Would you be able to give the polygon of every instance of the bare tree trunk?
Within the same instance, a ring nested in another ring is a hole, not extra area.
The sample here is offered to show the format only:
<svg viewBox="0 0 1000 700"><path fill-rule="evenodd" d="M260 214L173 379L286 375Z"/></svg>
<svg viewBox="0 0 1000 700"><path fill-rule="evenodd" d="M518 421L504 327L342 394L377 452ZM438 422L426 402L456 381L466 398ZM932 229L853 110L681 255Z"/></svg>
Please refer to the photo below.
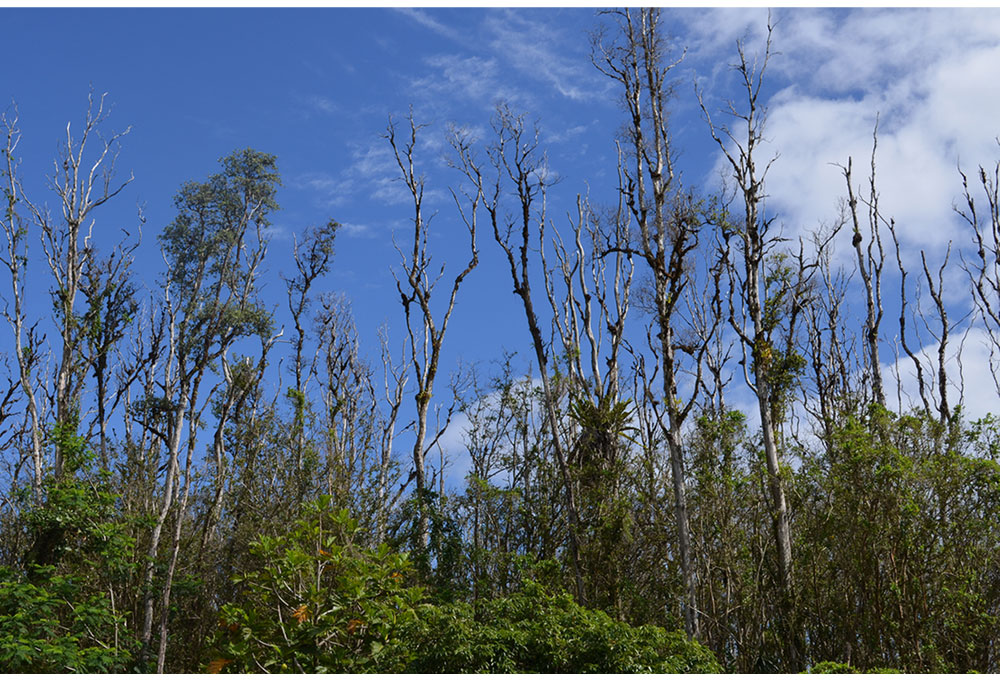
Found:
<svg viewBox="0 0 1000 700"><path fill-rule="evenodd" d="M43 452L43 426L36 394L34 373L41 358L41 343L34 326L27 326L24 313L25 269L27 258L27 225L16 210L22 202L19 179L16 172L17 162L15 153L20 137L16 114L12 119L5 113L2 118L6 139L4 150L4 190L6 205L0 225L4 232L7 244L6 255L0 259L9 272L11 282L10 297L4 300L3 314L11 328L18 369L18 383L23 393L27 416L27 430L29 434L33 494L36 502L41 502L45 466Z"/></svg>
<svg viewBox="0 0 1000 700"><path fill-rule="evenodd" d="M614 249L633 252L643 258L653 276L656 332L659 343L658 355L662 364L662 388L668 423L659 422L667 440L684 596L682 608L687 636L694 639L699 633L695 573L692 563L690 526L685 482L686 478L682 439L683 425L700 391L701 360L707 348L708 335L702 334L694 345L679 343L677 329L681 322L676 310L691 280L691 257L697 249L699 225L692 200L676 193L669 129L667 105L672 93L666 77L678 63L667 63L665 39L660 26L659 9L639 10L637 19L629 9L616 11L621 37L620 43L605 46L599 34L594 40L593 61L597 69L620 84L630 120L627 125L629 166L619 163L621 189L639 232L635 250L627 234L620 237ZM678 353L683 351L694 359L695 387L687 400L680 399L677 378L681 365Z"/></svg>
<svg viewBox="0 0 1000 700"><path fill-rule="evenodd" d="M784 398L775 393L773 382L777 373L787 371L777 362L780 350L774 349L771 339L773 322L765 321L766 281L763 277L768 253L777 241L768 234L771 222L763 212L764 180L773 159L759 173L754 151L762 142L766 112L759 101L763 77L771 54L772 27L769 20L767 41L763 57L760 61L748 59L743 43L738 43L739 63L734 67L739 71L746 98L743 112L731 103L727 115L740 123L740 135L734 135L726 125L717 128L703 102L702 108L710 127L711 133L732 168L732 175L742 197L743 213L741 220L730 233L741 243L743 256L740 302L742 306L742 319L737 319L735 308L731 309L731 325L742 341L747 382L757 398L778 567L778 582L781 595L781 624L788 641L789 668L796 671L804 661L803 642L795 620L795 611L790 521L775 425L775 408Z"/></svg>
<svg viewBox="0 0 1000 700"><path fill-rule="evenodd" d="M469 234L471 253L469 262L455 278L439 327L431 307L431 295L444 270L443 264L434 279L430 277L431 258L427 251L428 229L422 213L424 182L423 175L416 175L414 154L418 132L424 127L415 122L411 113L409 120L409 139L401 146L397 144L395 126L391 119L385 135L391 146L404 183L409 190L414 207L412 249L405 254L399 250L403 263L404 280L395 277L404 309L410 342L411 360L417 382L416 405L416 435L412 453L416 483L419 526L419 545L425 552L429 542L429 524L425 501L427 492L425 457L431 446L426 444L429 408L444 338L460 286L467 276L478 264L478 251L476 245L477 211L481 198L480 191L470 198L471 210L467 215L455 194L455 200ZM414 305L420 316L417 320L411 310Z"/></svg>
<svg viewBox="0 0 1000 700"><path fill-rule="evenodd" d="M381 437L378 448L379 463L378 467L377 494L376 543L381 544L385 539L388 516L391 506L388 502L389 474L392 462L392 452L396 431L396 422L403 399L408 376L404 371L404 366L397 366L393 364L385 329L380 330L380 343L384 374L384 397L389 409L385 422L380 433Z"/></svg>
<svg viewBox="0 0 1000 700"><path fill-rule="evenodd" d="M877 141L877 122L873 135L869 197L869 228L871 236L866 249L862 248L864 239L860 226L858 212L858 202L851 180L851 159L843 170L846 182L853 235L852 244L856 251L859 272L865 289L866 315L864 340L869 374L875 401L884 407L886 401L879 352L879 331L883 313L881 294L881 280L885 257L879 226L878 195L875 184L875 177Z"/></svg>

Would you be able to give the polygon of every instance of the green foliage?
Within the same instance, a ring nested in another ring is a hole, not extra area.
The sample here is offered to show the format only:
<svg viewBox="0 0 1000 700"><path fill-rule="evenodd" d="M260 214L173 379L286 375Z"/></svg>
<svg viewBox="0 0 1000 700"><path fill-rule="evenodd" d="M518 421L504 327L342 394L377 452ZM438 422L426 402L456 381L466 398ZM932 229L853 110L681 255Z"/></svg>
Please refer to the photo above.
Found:
<svg viewBox="0 0 1000 700"><path fill-rule="evenodd" d="M594 401L584 398L570 402L568 413L579 429L569 457L578 489L579 509L582 533L581 560L590 604L620 616L623 603L621 598L622 578L621 552L628 546L633 536L632 506L628 495L629 465L627 460L629 444L635 429L631 424L634 412L630 401L618 401L607 395Z"/></svg>
<svg viewBox="0 0 1000 700"><path fill-rule="evenodd" d="M101 472L96 483L72 479L49 484L45 502L42 506L29 509L25 515L25 520L34 544L27 557L30 564L59 564L96 568L108 575L125 574L126 562L130 559L134 542L129 536L126 525L119 521L116 506L118 496L102 489L102 481L108 478L108 472Z"/></svg>
<svg viewBox="0 0 1000 700"><path fill-rule="evenodd" d="M606 613L582 608L565 592L554 593L538 582L527 580L520 591L476 606L466 603L421 607L419 616L406 624L406 629L393 651L398 666L389 670L416 673L719 673L721 669L711 652L695 642L688 642L681 631L670 632L655 626L634 627L612 620Z"/></svg>
<svg viewBox="0 0 1000 700"><path fill-rule="evenodd" d="M50 441L62 452L65 474L73 475L89 466L95 456L87 444L85 438L77 434L77 426L75 422L65 424L56 422L50 429Z"/></svg>
<svg viewBox="0 0 1000 700"><path fill-rule="evenodd" d="M391 538L390 545L402 550L409 551L414 571L421 583L428 585L437 601L453 600L467 589L466 575L467 563L461 528L457 520L451 499L443 497L429 489L425 489L421 498L415 493L401 505L395 537ZM428 542L425 548L420 541L420 522L421 512L426 517L428 528Z"/></svg>
<svg viewBox="0 0 1000 700"><path fill-rule="evenodd" d="M891 668L874 668L864 671L858 669L850 664L828 661L824 661L816 664L801 673L808 674L859 674L863 673L872 674L898 674L903 672L899 670Z"/></svg>
<svg viewBox="0 0 1000 700"><path fill-rule="evenodd" d="M169 268L167 281L173 285L183 311L180 346L183 353L204 352L215 343L226 345L236 338L254 335L263 336L271 332L273 325L271 313L254 298L253 282L266 246L259 236L254 245L246 239L248 231L255 226L259 235L268 224L268 215L278 208L275 197L280 182L275 156L245 148L222 159L222 170L201 183L187 182L174 199L178 214L159 237Z"/></svg>
<svg viewBox="0 0 1000 700"><path fill-rule="evenodd" d="M841 640L851 640L853 661L861 667L892 666L920 672L961 672L990 666L989 647L1000 631L996 592L1000 545L1000 465L977 456L976 431L962 430L960 418L944 423L924 413L897 416L877 406L865 417L850 417L833 433L830 451L800 477L801 487L810 493L799 528L800 570L804 576L803 601L815 622L810 632L816 657L834 658L844 652Z"/></svg>
<svg viewBox="0 0 1000 700"><path fill-rule="evenodd" d="M89 475L80 470L77 476L46 484L46 499L41 505L28 505L22 518L32 546L23 556L23 568L0 567L0 667L9 672L122 672L130 670L137 646L128 628L128 613L115 607L115 593L127 579L133 568L134 542L117 507L118 497L107 490L108 472ZM86 444L63 435L63 444L76 448L67 452L69 459L86 462Z"/></svg>
<svg viewBox="0 0 1000 700"><path fill-rule="evenodd" d="M415 616L415 607L423 595L422 589L405 585L411 568L405 556L393 552L385 545L371 551L355 544L359 528L344 510L332 510L330 497L326 496L307 506L304 517L297 521L287 536L260 536L250 547L259 567L237 579L245 587L241 601L223 606L216 641L218 662L231 672L356 672L377 671L385 646L393 642L403 620Z"/></svg>
<svg viewBox="0 0 1000 700"><path fill-rule="evenodd" d="M88 583L80 577L54 574L55 567L48 566L33 571L36 582L27 581L23 575L7 567L0 567L0 667L7 673L87 673L128 671L137 647L125 629L125 616L116 611L106 594L88 592Z"/></svg>
<svg viewBox="0 0 1000 700"><path fill-rule="evenodd" d="M684 638L683 634L649 626L635 628L612 619L605 613L580 607L564 592L553 593L542 583L527 579L515 594L473 605L465 602L429 603L423 588L406 584L414 573L406 556L392 552L385 544L374 550L356 546L357 524L343 511L331 510L329 496L311 504L288 536L259 537L251 548L260 566L238 580L245 586L240 601L224 605L208 670L232 672L563 672L625 673L630 672L720 672L712 652ZM540 579L554 578L545 566L536 566Z"/></svg>

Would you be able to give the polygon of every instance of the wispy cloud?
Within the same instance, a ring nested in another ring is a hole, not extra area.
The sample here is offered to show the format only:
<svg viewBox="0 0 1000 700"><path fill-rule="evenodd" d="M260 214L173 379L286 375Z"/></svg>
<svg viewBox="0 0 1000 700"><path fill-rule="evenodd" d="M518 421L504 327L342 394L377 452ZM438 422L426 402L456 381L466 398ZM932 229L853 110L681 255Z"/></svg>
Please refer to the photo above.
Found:
<svg viewBox="0 0 1000 700"><path fill-rule="evenodd" d="M488 16L485 22L486 29L493 36L489 46L524 76L546 84L561 96L576 101L584 101L606 93L606 84L595 73L586 61L579 60L586 55L579 48L586 43L583 36L568 37L563 30L556 25L541 20L537 14L509 10L502 13Z"/></svg>
<svg viewBox="0 0 1000 700"><path fill-rule="evenodd" d="M305 98L306 104L314 110L326 114L336 114L344 111L335 102L325 97L317 95L310 95Z"/></svg>
<svg viewBox="0 0 1000 700"><path fill-rule="evenodd" d="M491 111L498 102L521 102L521 92L503 80L497 59L451 54L430 56L424 63L432 69L432 73L414 81L412 86L416 91L445 97L450 100L458 99L480 105Z"/></svg>
<svg viewBox="0 0 1000 700"><path fill-rule="evenodd" d="M579 125L571 127L558 131L552 131L546 130L545 135L545 139L547 143L555 144L579 140L588 130L587 125Z"/></svg>
<svg viewBox="0 0 1000 700"><path fill-rule="evenodd" d="M313 192L318 199L318 203L324 206L342 206L348 202L356 192L352 179L340 175L318 172L300 174L290 182L291 186Z"/></svg>
<svg viewBox="0 0 1000 700"><path fill-rule="evenodd" d="M270 241L290 241L293 237L290 231L286 226L278 225L271 225L264 231L266 238Z"/></svg>
<svg viewBox="0 0 1000 700"><path fill-rule="evenodd" d="M463 37L459 32L433 18L425 10L414 8L393 8L395 12L403 15L416 22L426 28L442 36L455 41L462 41Z"/></svg>
<svg viewBox="0 0 1000 700"><path fill-rule="evenodd" d="M372 225L368 224L348 223L342 223L338 233L340 235L355 239L372 239L377 238L379 234Z"/></svg>

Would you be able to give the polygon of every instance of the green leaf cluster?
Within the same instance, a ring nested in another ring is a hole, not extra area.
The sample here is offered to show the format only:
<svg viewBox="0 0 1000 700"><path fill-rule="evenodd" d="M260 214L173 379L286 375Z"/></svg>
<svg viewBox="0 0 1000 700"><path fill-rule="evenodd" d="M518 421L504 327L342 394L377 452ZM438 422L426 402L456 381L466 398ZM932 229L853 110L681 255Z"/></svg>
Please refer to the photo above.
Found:
<svg viewBox="0 0 1000 700"><path fill-rule="evenodd" d="M252 547L259 568L238 579L245 587L239 601L223 606L213 653L206 666L209 671L285 673L365 672L396 673L534 672L551 673L721 672L721 668L710 651L679 633L652 626L633 627L575 603L569 593L553 591L539 581L525 580L519 590L507 596L476 602L429 603L423 588L408 583L414 572L406 556L383 545L373 550L355 544L359 526L344 510L334 510L327 496L307 506L307 511L288 535L258 538Z"/></svg>

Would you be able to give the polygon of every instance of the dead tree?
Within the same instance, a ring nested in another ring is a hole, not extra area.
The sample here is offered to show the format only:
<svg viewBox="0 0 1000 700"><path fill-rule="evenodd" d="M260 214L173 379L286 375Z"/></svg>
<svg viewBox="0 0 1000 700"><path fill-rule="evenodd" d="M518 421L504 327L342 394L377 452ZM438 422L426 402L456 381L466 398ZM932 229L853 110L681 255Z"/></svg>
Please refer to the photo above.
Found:
<svg viewBox="0 0 1000 700"><path fill-rule="evenodd" d="M578 196L576 218L569 217L574 237L569 246L564 243L554 224L551 241L556 257L556 265L550 268L542 250L540 256L547 297L553 313L553 324L562 347L568 375L575 392L584 391L587 400L595 404L601 400L616 402L619 395L621 353L635 269L632 252L616 248L613 242L621 240L623 228L628 227L624 202L603 221L582 196Z"/></svg>
<svg viewBox="0 0 1000 700"><path fill-rule="evenodd" d="M980 164L977 177L985 203L977 198L970 189L968 175L960 170L962 180L964 207L956 210L970 228L974 244L974 257L968 260L963 259L963 267L972 285L975 310L987 332L990 357L990 373L998 393L1000 395L1000 159L989 170Z"/></svg>
<svg viewBox="0 0 1000 700"><path fill-rule="evenodd" d="M819 430L826 445L831 447L833 433L845 411L852 411L857 402L856 378L860 371L855 353L857 340L851 332L847 306L851 298L849 292L852 276L832 263L830 250L818 259L819 291L805 310L805 320L808 337L808 359L812 374L812 388L815 397L806 396L802 406L818 423Z"/></svg>
<svg viewBox="0 0 1000 700"><path fill-rule="evenodd" d="M294 240L293 255L297 271L293 278L285 280L288 298L288 304L295 330L294 345L295 351L293 368L294 386L289 389L289 397L292 401L294 413L293 428L295 439L295 467L297 475L302 472L305 449L306 418L308 407L306 398L307 386L314 366L306 366L305 350L306 332L303 324L305 313L310 303L310 291L316 280L328 272L333 254L336 233L341 225L332 220L322 227L308 229L301 240Z"/></svg>
<svg viewBox="0 0 1000 700"><path fill-rule="evenodd" d="M131 175L123 181L116 183L115 166L120 150L120 139L129 133L130 128L102 139L98 129L110 114L104 104L106 94L97 98L91 93L86 117L78 140L72 135L71 124L67 123L65 140L51 183L60 203L60 217L54 217L47 208L27 202L42 236L42 246L55 286L53 290L55 320L61 344L54 382L54 421L58 430L75 433L79 427L83 381L88 362L85 358L87 328L77 310L77 300L84 284L85 272L95 252L93 211L120 193L133 180ZM61 478L64 472L65 456L60 441L56 440L53 465L54 477ZM89 147L93 139L101 140L94 157L90 157Z"/></svg>
<svg viewBox="0 0 1000 700"><path fill-rule="evenodd" d="M12 116L3 113L2 120L5 133L3 173L4 214L0 223L6 239L6 248L0 260L9 273L10 285L9 293L4 295L3 314L12 331L19 387L24 396L25 428L28 438L33 491L36 501L41 502L43 479L45 475L43 414L36 391L38 380L39 363L43 360L41 349L43 339L39 333L37 324L29 324L25 314L26 279L28 256L28 225L20 210L24 205L20 182L17 172L18 161L16 151L21 136L16 113Z"/></svg>
<svg viewBox="0 0 1000 700"><path fill-rule="evenodd" d="M929 415L936 414L942 424L947 423L953 414L947 388L954 383L948 371L948 347L953 331L967 320L972 311L955 321L950 319L944 297L944 276L949 264L952 245L950 241L940 265L934 275L927 263L926 251L920 250L922 277L912 285L907 284L908 273L894 221L890 220L889 225L895 249L897 265L900 273L900 295L899 340L904 352L912 363L917 384L916 391L923 409ZM934 309L929 314L921 305L921 294L925 285ZM904 406L902 399L902 378L898 379L901 411ZM961 377L959 377L959 404L962 399ZM926 341L925 334L930 336L930 341ZM933 352L934 358L927 353Z"/></svg>
<svg viewBox="0 0 1000 700"><path fill-rule="evenodd" d="M794 670L804 661L800 635L795 629L794 608L793 566L789 512L786 495L786 484L779 452L778 427L775 423L776 408L782 401L781 393L788 378L787 355L772 342L774 297L769 298L768 262L780 240L771 230L774 219L765 214L764 182L773 159L760 166L757 150L763 144L766 111L760 100L763 77L772 54L773 27L769 21L765 49L760 60L747 54L744 43L738 42L738 62L734 67L739 74L744 97L742 107L730 101L725 116L734 120L738 126L717 125L700 96L700 102L711 133L731 168L730 174L737 187L737 205L743 210L727 230L728 239L738 248L742 260L732 268L735 285L730 314L730 325L741 341L746 382L757 398L777 558L783 627L792 642L789 646L789 666ZM801 300L796 297L803 276L800 266L798 283L777 278L774 293L791 293L789 312L801 312Z"/></svg>
<svg viewBox="0 0 1000 700"><path fill-rule="evenodd" d="M454 279L444 312L437 320L431 302L432 294L445 269L443 263L437 273L431 268L432 258L428 250L428 222L423 212L424 176L416 173L415 154L418 133L425 125L416 123L411 112L409 119L409 134L404 142L398 144L395 124L390 117L386 135L401 173L400 178L409 192L414 211L412 245L405 251L396 246L402 260L402 275L394 274L405 316L410 346L410 357L416 381L416 435L413 451L414 473L419 523L418 546L425 551L429 541L429 526L425 500L427 493L425 458L431 446L427 444L428 412L432 397L443 342L461 285L471 271L478 265L477 234L477 211L482 195L476 191L470 199L468 213L455 193L455 200L469 236L470 259Z"/></svg>
<svg viewBox="0 0 1000 700"><path fill-rule="evenodd" d="M858 267L865 288L866 308L865 338L866 357L875 399L880 405L885 405L885 395L879 351L879 340L880 326L884 312L882 307L881 284L885 255L880 229L881 217L879 210L876 180L877 122L873 132L873 142L869 183L868 215L869 243L862 254L862 238L857 213L857 200L852 191L850 176L850 159L845 173L845 178L848 190L853 235L852 242L858 256Z"/></svg>
<svg viewBox="0 0 1000 700"><path fill-rule="evenodd" d="M621 38L608 47L598 35L594 42L593 61L597 68L620 85L627 114L625 154L629 162L620 164L623 195L637 230L635 242L623 235L611 250L627 250L644 260L653 280L653 307L661 371L664 410L667 419L663 425L667 440L678 534L678 549L685 592L683 607L686 632L691 639L698 635L696 584L692 559L682 435L684 423L695 404L700 386L701 358L706 350L707 337L693 343L681 333L683 300L690 290L692 258L697 249L701 220L695 199L681 192L675 177L669 129L668 105L672 91L667 76L679 62L669 63L659 9L646 9L634 14L631 10L616 11ZM695 378L692 391L682 399L679 384L684 356L691 358Z"/></svg>
<svg viewBox="0 0 1000 700"><path fill-rule="evenodd" d="M405 346L402 351L400 363L395 362L388 344L388 336L386 328L382 326L379 330L380 351L383 368L383 400L386 410L378 425L379 440L377 447L378 464L377 469L376 504L376 543L381 544L386 538L388 517L399 498L399 493L393 500L389 500L389 492L392 486L394 465L393 448L397 435L396 426L408 379Z"/></svg>
<svg viewBox="0 0 1000 700"><path fill-rule="evenodd" d="M551 377L549 352L534 305L530 275L530 250L533 242L541 248L546 244L545 192L548 185L545 172L544 156L540 153L537 130L532 135L528 133L522 116L515 115L508 107L501 105L492 121L495 140L488 150L493 172L488 177L474 156L471 144L460 134L455 134L454 143L457 159L454 165L464 173L486 212L495 239L503 251L509 266L514 293L521 300L542 382L545 414L550 430L551 446L562 481L569 528L569 544L578 600L585 604L587 599L580 562L580 520L571 476L561 435L562 431L556 409L556 393ZM510 198L511 213L505 213L506 196Z"/></svg>

